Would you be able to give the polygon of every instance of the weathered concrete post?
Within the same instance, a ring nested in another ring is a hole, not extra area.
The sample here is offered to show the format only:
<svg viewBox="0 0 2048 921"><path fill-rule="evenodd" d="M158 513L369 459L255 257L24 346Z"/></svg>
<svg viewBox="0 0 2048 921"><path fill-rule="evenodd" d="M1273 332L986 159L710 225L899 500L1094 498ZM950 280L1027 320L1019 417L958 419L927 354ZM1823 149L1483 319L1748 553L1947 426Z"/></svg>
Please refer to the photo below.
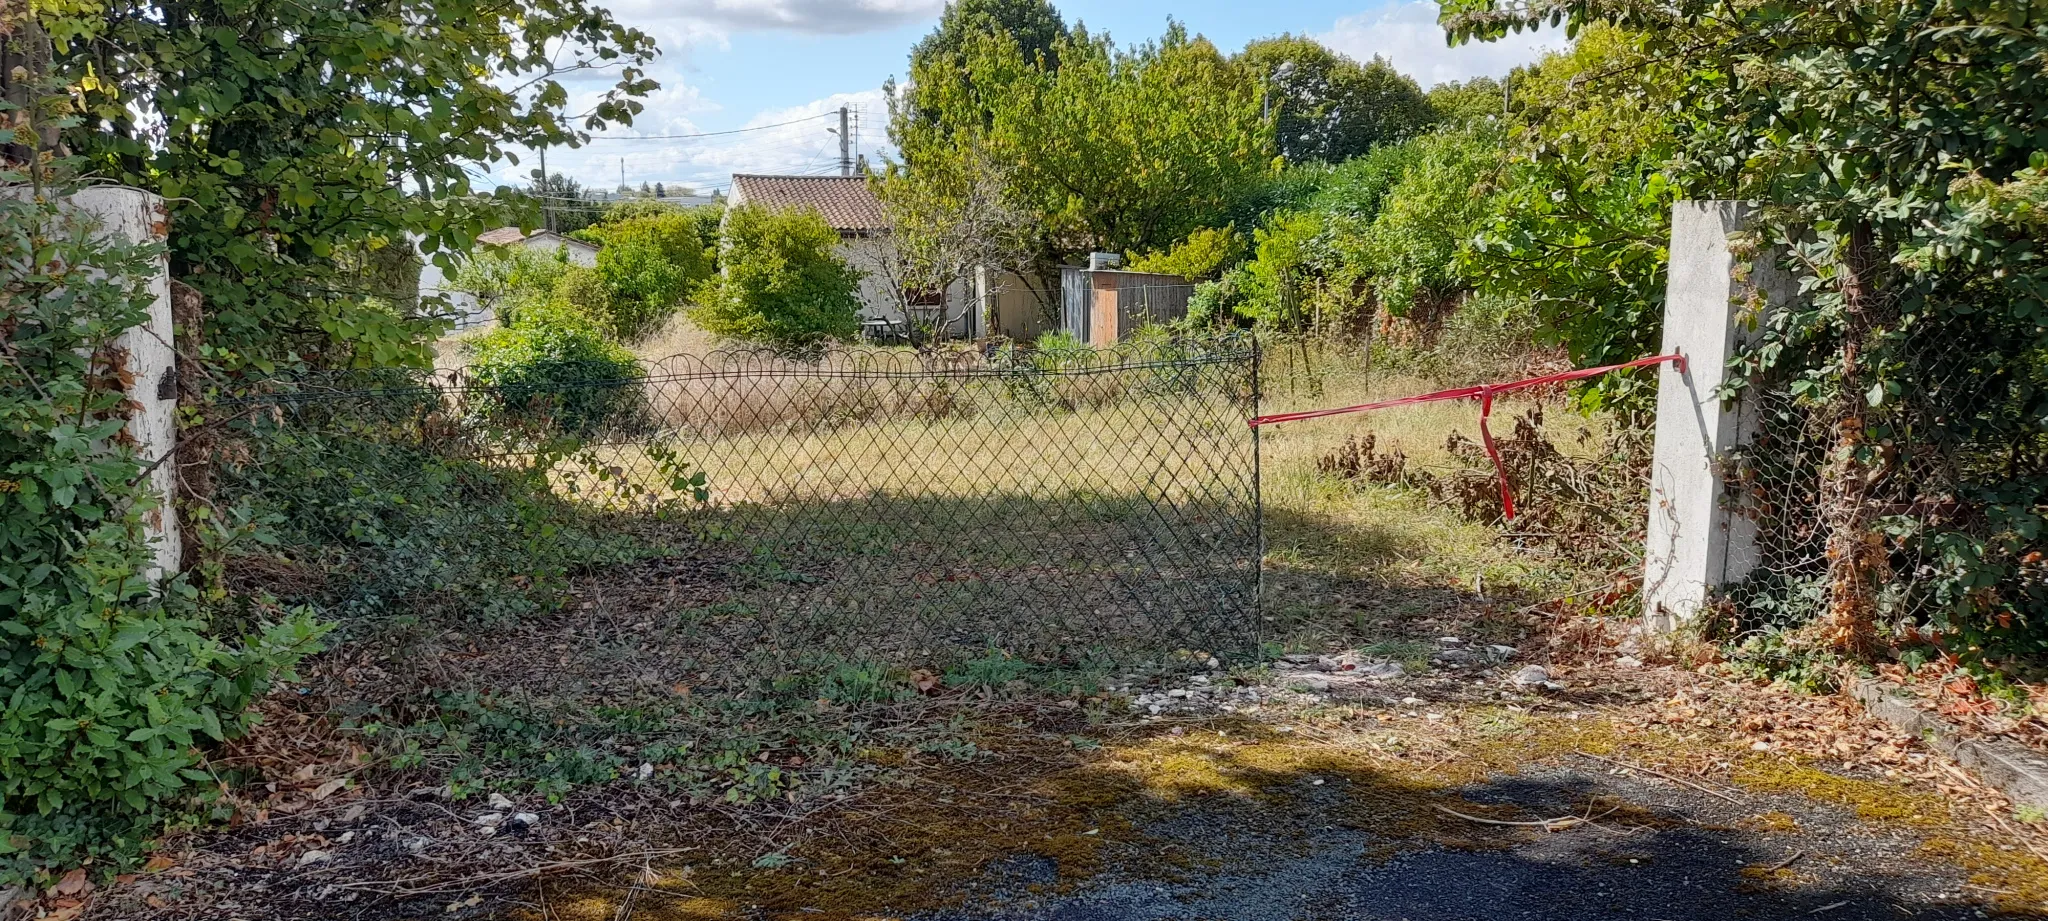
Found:
<svg viewBox="0 0 2048 921"><path fill-rule="evenodd" d="M145 280L151 302L145 322L124 332L113 344L125 355L125 369L131 377L125 394L133 407L125 433L132 439L137 455L146 465L167 457L176 446L177 383L167 255L158 253ZM130 187L102 186L80 189L63 199L63 206L90 215L99 235L128 243L165 243L169 224L161 197ZM147 576L153 584L179 571L183 557L179 524L172 503L176 493L176 463L164 461L150 471L150 483L161 499L145 520L155 557ZM26 189L15 188L0 194L28 194Z"/></svg>
<svg viewBox="0 0 2048 921"><path fill-rule="evenodd" d="M1755 429L1754 401L1723 402L1718 393L1730 377L1729 364L1754 323L1752 303L1782 304L1794 290L1792 280L1766 258L1749 265L1730 250L1729 237L1745 228L1755 208L1747 203L1728 201L1684 201L1674 204L1662 353L1684 355L1683 365L1660 365L1643 600L1647 626L1652 633L1670 632L1694 617L1710 599L1712 591L1744 579L1758 563L1755 522L1735 512L1736 498L1728 493L1723 459L1727 452L1745 443Z"/></svg>

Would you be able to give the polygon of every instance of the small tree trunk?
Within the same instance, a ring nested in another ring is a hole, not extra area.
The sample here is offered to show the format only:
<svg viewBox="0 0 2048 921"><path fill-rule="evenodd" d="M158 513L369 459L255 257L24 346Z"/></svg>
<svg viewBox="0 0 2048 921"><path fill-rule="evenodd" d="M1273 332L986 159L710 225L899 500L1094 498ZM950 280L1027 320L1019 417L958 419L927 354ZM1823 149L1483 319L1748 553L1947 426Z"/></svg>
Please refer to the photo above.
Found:
<svg viewBox="0 0 2048 921"><path fill-rule="evenodd" d="M215 457L218 434L210 428L196 427L181 433L176 468L179 487L175 502L185 526L180 532L183 559L188 570L196 569L206 562L202 556L201 525L206 519L204 510L210 511L215 490ZM181 406L197 405L206 398L206 378L200 360L204 319L203 298L197 290L181 282L173 281L170 286L176 373Z"/></svg>
<svg viewBox="0 0 2048 921"><path fill-rule="evenodd" d="M1846 321L1840 391L1836 400L1835 443L1821 481L1821 515L1827 527L1829 602L1823 627L1826 642L1833 648L1857 655L1868 653L1874 644L1877 610L1876 591L1888 568L1882 537L1872 527L1870 493L1884 470L1871 464L1865 436L1869 429L1867 390L1874 378L1864 372L1863 353L1876 331L1877 293L1873 289L1874 250L1867 224L1853 228L1843 259L1841 288Z"/></svg>

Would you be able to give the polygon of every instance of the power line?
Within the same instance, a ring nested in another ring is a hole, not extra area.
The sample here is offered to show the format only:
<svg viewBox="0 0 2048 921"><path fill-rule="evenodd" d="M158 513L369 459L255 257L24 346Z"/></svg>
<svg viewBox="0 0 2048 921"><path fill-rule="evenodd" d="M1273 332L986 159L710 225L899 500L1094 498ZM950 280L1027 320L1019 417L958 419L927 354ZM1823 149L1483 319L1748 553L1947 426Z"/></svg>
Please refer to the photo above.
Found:
<svg viewBox="0 0 2048 921"><path fill-rule="evenodd" d="M591 135L585 140L625 140L629 141L646 140L678 140L725 136L795 125L837 116L837 112L833 111L778 123L719 131L688 134L658 135Z"/></svg>

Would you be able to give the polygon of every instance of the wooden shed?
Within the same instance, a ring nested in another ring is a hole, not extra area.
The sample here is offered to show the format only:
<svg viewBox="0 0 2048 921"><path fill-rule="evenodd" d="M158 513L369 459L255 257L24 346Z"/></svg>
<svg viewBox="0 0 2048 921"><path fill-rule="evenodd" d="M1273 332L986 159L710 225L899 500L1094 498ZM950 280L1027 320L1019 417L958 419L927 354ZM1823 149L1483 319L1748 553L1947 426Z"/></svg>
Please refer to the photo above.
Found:
<svg viewBox="0 0 2048 921"><path fill-rule="evenodd" d="M1185 316L1195 283L1175 275L1068 266L1061 269L1062 328L1087 344L1098 346L1114 345L1145 325L1173 322Z"/></svg>

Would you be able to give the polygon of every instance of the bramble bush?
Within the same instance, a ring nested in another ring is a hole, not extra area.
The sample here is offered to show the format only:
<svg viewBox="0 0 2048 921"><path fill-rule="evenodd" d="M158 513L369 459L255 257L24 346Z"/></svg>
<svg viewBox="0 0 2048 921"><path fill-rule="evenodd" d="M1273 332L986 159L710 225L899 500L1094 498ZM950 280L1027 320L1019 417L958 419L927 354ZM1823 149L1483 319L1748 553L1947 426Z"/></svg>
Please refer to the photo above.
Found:
<svg viewBox="0 0 2048 921"><path fill-rule="evenodd" d="M143 321L151 298L141 280L154 270L155 250L113 242L96 234L86 217L45 200L0 200L0 502L0 887L31 881L87 860L111 870L134 860L155 828L199 806L216 782L201 766L205 747L244 733L254 721L247 704L317 646L323 628L304 612L290 612L242 637L224 638L198 593L183 577L169 577L154 591L145 575L154 557L143 524L163 503L148 485L144 464L125 435L124 354L114 343L122 331Z"/></svg>

